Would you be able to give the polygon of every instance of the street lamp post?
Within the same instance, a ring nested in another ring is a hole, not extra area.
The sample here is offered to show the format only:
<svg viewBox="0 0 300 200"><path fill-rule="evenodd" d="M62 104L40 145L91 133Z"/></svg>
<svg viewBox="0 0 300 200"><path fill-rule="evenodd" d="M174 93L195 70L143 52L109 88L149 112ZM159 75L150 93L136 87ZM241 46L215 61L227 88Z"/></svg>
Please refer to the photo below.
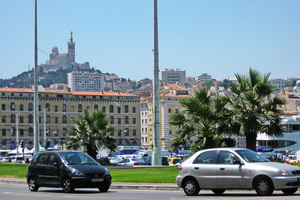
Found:
<svg viewBox="0 0 300 200"><path fill-rule="evenodd" d="M39 113L38 90L38 54L37 35L37 0L35 0L35 12L34 39L34 154L38 153L39 151Z"/></svg>
<svg viewBox="0 0 300 200"><path fill-rule="evenodd" d="M16 114L16 140L17 150L16 148L17 152L17 156L19 156L19 127L18 129L19 115L21 113L17 113L19 114Z"/></svg>
<svg viewBox="0 0 300 200"><path fill-rule="evenodd" d="M153 113L154 131L153 138L152 165L161 165L162 163L161 155L160 140L160 106L159 99L160 101L159 88L159 63L158 42L158 35L157 4L157 0L154 0L154 51L153 49L154 57L154 80L153 101L153 109L154 115Z"/></svg>

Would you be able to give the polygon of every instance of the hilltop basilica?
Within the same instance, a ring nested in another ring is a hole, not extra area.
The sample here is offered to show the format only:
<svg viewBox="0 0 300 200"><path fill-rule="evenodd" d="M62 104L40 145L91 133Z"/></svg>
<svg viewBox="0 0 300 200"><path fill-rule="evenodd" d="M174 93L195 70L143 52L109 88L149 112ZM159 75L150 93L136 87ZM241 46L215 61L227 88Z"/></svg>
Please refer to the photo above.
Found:
<svg viewBox="0 0 300 200"><path fill-rule="evenodd" d="M73 42L72 31L70 35L70 40L68 43L68 52L66 53L59 53L58 49L55 45L52 49L52 52L49 57L51 57L45 63L38 66L41 71L46 72L61 70L72 69L76 70L81 69L90 69L90 67L89 62L84 62L86 63L80 64L75 62L75 42Z"/></svg>

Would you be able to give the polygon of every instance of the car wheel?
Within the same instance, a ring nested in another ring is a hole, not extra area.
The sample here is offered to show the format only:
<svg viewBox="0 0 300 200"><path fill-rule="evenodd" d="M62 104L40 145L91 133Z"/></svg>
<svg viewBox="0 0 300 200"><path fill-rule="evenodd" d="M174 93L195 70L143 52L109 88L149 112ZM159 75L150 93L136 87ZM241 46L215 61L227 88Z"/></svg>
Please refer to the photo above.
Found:
<svg viewBox="0 0 300 200"><path fill-rule="evenodd" d="M63 191L67 193L69 193L73 192L75 188L74 187L71 180L72 179L66 178L64 179L63 180Z"/></svg>
<svg viewBox="0 0 300 200"><path fill-rule="evenodd" d="M212 192L217 195L221 195L227 190L221 189L212 189Z"/></svg>
<svg viewBox="0 0 300 200"><path fill-rule="evenodd" d="M102 186L98 188L100 192L107 192L109 190L109 186Z"/></svg>
<svg viewBox="0 0 300 200"><path fill-rule="evenodd" d="M267 178L261 178L259 179L258 179L255 185L255 189L257 194L262 196L271 195L273 193L274 189L274 188L273 184L271 180Z"/></svg>
<svg viewBox="0 0 300 200"><path fill-rule="evenodd" d="M200 190L200 188L197 181L195 180L196 179L191 178L187 179L186 181L184 181L183 185L183 189L186 195L190 196L194 196L198 194Z"/></svg>
<svg viewBox="0 0 300 200"><path fill-rule="evenodd" d="M298 189L299 188L291 188L287 189L283 189L282 192L287 195L291 195L295 193Z"/></svg>
<svg viewBox="0 0 300 200"><path fill-rule="evenodd" d="M29 190L33 192L38 191L39 187L38 187L34 178L32 176L30 179L29 177L28 184Z"/></svg>

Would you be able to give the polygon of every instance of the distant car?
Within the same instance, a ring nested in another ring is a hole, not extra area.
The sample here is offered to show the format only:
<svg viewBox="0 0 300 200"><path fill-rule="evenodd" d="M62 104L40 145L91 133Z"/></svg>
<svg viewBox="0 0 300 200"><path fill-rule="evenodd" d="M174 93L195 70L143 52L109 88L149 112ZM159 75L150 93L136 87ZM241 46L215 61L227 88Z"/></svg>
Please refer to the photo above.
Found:
<svg viewBox="0 0 300 200"><path fill-rule="evenodd" d="M152 163L152 157L147 157L143 158L144 161L148 163L148 165L151 165ZM169 165L168 160L168 158L166 157L162 157L162 165Z"/></svg>
<svg viewBox="0 0 300 200"><path fill-rule="evenodd" d="M288 195L294 194L300 186L300 168L286 164L272 162L255 152L247 149L237 148L217 148L203 150L196 153L181 164L179 168L179 173L176 179L177 184L181 189L182 187L186 195L197 195L201 189L211 189L215 194L219 195L223 194L226 190L235 189L256 190L258 195L271 195L274 190L282 190L282 192Z"/></svg>
<svg viewBox="0 0 300 200"><path fill-rule="evenodd" d="M127 166L142 165L147 165L149 164L142 159L130 158L124 158L126 159L122 159L118 164L118 165Z"/></svg>
<svg viewBox="0 0 300 200"><path fill-rule="evenodd" d="M168 165L171 166L176 166L176 164L180 162L181 159L180 158L172 157L173 158L168 158Z"/></svg>
<svg viewBox="0 0 300 200"><path fill-rule="evenodd" d="M112 178L110 174L109 170L102 166L91 157L83 152L73 151L44 151L46 152L41 152L35 155L28 166L27 175L26 175L28 186L30 191L37 191L41 187L62 187L64 191L68 193L73 192L75 188L98 188L102 192L106 192L110 187Z"/></svg>
<svg viewBox="0 0 300 200"><path fill-rule="evenodd" d="M112 157L109 159L111 164L116 164L122 160L116 157Z"/></svg>
<svg viewBox="0 0 300 200"><path fill-rule="evenodd" d="M0 161L5 162L10 162L10 158L8 157L2 157L2 160Z"/></svg>
<svg viewBox="0 0 300 200"><path fill-rule="evenodd" d="M11 162L16 163L22 163L24 161L24 157L22 156L11 156Z"/></svg>

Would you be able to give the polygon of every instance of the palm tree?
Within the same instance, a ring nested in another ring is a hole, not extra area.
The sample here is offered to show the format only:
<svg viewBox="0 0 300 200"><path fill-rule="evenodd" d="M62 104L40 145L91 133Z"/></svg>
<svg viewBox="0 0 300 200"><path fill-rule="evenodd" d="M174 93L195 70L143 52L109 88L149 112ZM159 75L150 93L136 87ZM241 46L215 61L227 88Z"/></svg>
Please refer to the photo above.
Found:
<svg viewBox="0 0 300 200"><path fill-rule="evenodd" d="M109 126L109 122L106 118L106 114L98 110L91 112L87 111L89 110L84 110L84 114L81 120L74 120L75 125L71 129L68 133L66 138L67 144L67 148L71 149L75 149L82 148L92 157L96 159L97 151L99 148L103 146L107 148L112 151L114 151L116 147L115 143L116 141L115 139L107 134L114 131L113 127Z"/></svg>
<svg viewBox="0 0 300 200"><path fill-rule="evenodd" d="M220 141L224 139L223 136L219 137L222 131L226 130L224 124L219 120L224 117L227 112L225 105L228 103L222 99L218 99L212 100L210 95L206 89L197 89L193 97L186 99L182 100L181 103L185 110L184 113L176 113L172 115L170 123L178 127L178 132L177 130L176 137L172 143L173 148L176 148L182 145L185 146L188 142L193 141L191 147L192 152L202 149L215 147L221 145Z"/></svg>
<svg viewBox="0 0 300 200"><path fill-rule="evenodd" d="M285 104L285 101L277 96L272 96L273 88L268 82L269 77L270 73L262 75L257 71L250 68L249 77L243 76L236 74L236 77L239 84L237 85L232 85L228 88L235 94L228 98L234 114L231 116L231 120L235 122L235 129L230 130L234 133L238 135L242 135L246 137L246 147L249 149L256 150L256 144L257 134L260 132L268 134L270 136L278 136L282 135L283 131L281 124L281 119L280 117L281 111L279 107Z"/></svg>

